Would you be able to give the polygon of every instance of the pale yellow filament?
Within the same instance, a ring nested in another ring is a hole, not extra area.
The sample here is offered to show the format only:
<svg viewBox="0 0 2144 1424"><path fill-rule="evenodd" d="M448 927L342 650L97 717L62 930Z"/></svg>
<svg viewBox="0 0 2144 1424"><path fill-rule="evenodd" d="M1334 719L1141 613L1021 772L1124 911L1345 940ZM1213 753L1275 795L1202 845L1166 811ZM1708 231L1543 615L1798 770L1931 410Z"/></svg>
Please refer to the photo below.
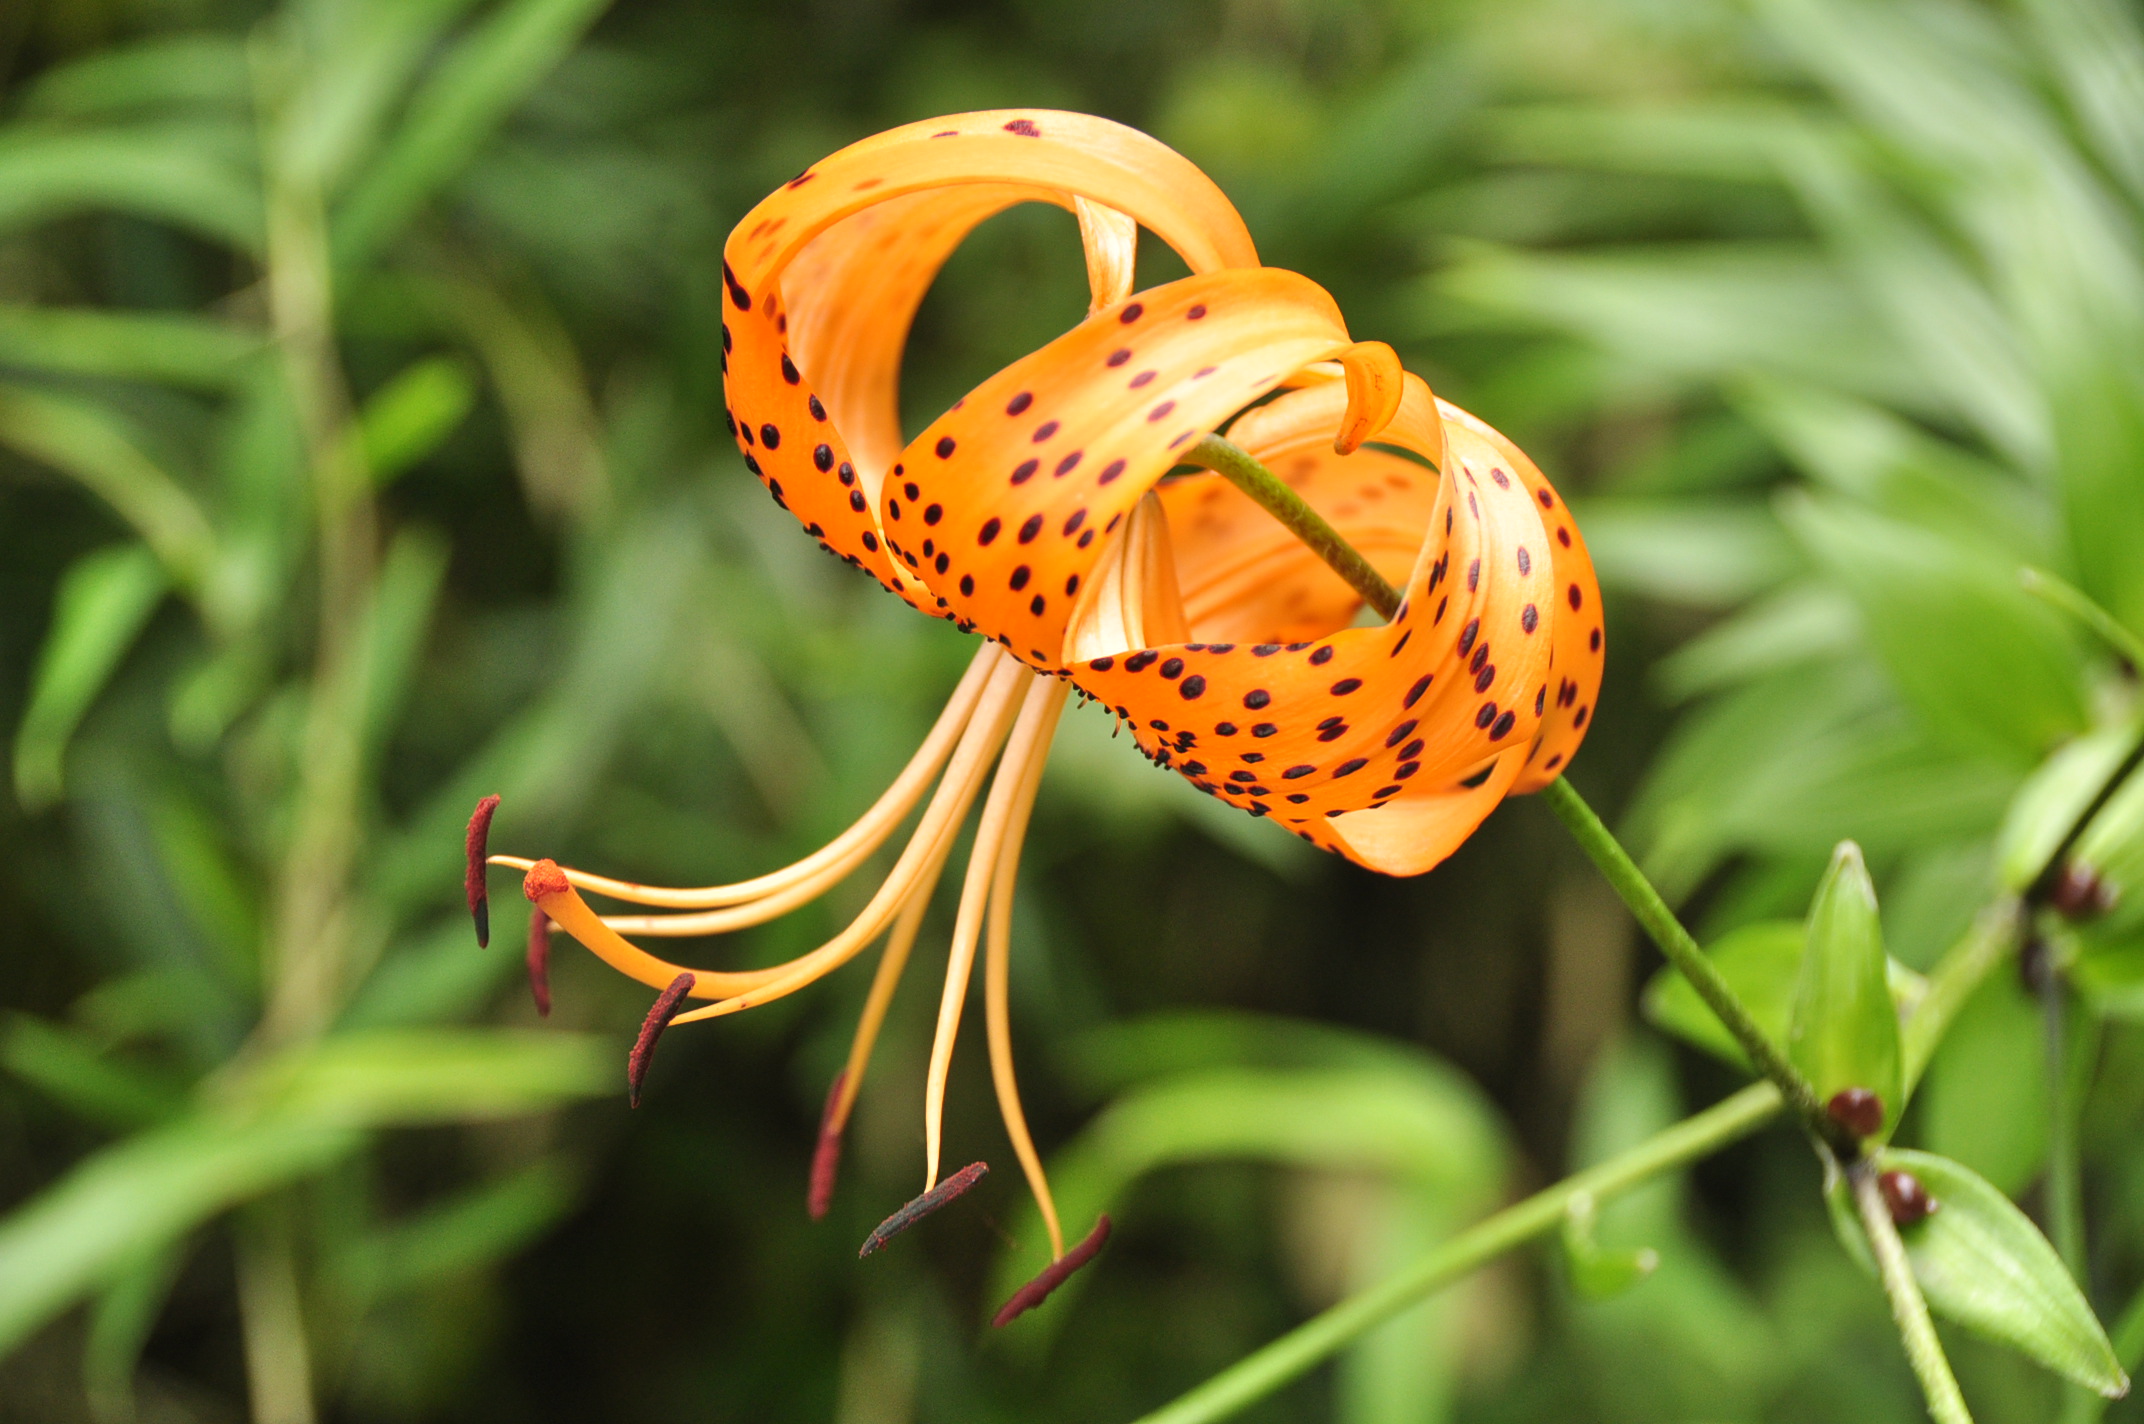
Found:
<svg viewBox="0 0 2144 1424"><path fill-rule="evenodd" d="M844 1130L856 1100L878 1036L927 911L946 857L942 851L926 880L908 900L894 926L880 960L855 1031L838 1092L824 1124L825 1130L837 1135Z"/></svg>
<svg viewBox="0 0 2144 1424"><path fill-rule="evenodd" d="M1000 654L976 711L910 841L887 878L855 921L823 946L786 963L761 970L728 972L687 969L652 956L613 931L572 892L544 897L542 908L577 940L621 972L653 987L665 987L681 972L696 975L691 996L719 1000L708 1008L680 1016L676 1023L727 1013L780 997L846 961L873 940L899 912L954 836L1013 723L1021 685L1032 677L1019 663Z"/></svg>
<svg viewBox="0 0 2144 1424"><path fill-rule="evenodd" d="M1016 800L994 872L986 936L985 981L986 1026L993 1082L1004 1124L1047 1229L1054 1259L1062 1258L1065 1250L1059 1218L1040 1157L1034 1146L1021 1106L1012 1053L1008 1001L1009 963L1012 909L1024 839L1047 760L1047 742L1042 751L1032 757L1020 782Z"/></svg>
<svg viewBox="0 0 2144 1424"><path fill-rule="evenodd" d="M842 867L836 881L880 846L921 797L965 731L991 676L1008 659L995 644L985 644L976 655L933 727L904 770L865 814L833 841L788 867L750 880L719 886L690 888L653 887L565 868L564 875L578 889L630 902L686 911L736 905L776 895L804 883L826 884L829 867ZM612 926L650 934L700 934L720 932L708 929L653 928L639 921L655 917L614 917ZM488 863L527 871L535 862L518 856L492 855ZM786 905L800 904L820 893L816 891Z"/></svg>
<svg viewBox="0 0 2144 1424"><path fill-rule="evenodd" d="M971 725L902 856L877 893L849 928L817 949L770 971L759 985L675 1018L677 1025L725 1016L787 996L842 966L863 950L894 918L956 834L1012 726L1019 704L1016 693L1035 676L1008 657L997 671Z"/></svg>
<svg viewBox="0 0 2144 1424"><path fill-rule="evenodd" d="M996 862L1020 800L1020 786L1032 761L1045 756L1070 685L1062 681L1037 677L1031 683L977 827L952 938L926 1086L925 1115L927 1168L925 1191L936 1184L939 1164L945 1087Z"/></svg>

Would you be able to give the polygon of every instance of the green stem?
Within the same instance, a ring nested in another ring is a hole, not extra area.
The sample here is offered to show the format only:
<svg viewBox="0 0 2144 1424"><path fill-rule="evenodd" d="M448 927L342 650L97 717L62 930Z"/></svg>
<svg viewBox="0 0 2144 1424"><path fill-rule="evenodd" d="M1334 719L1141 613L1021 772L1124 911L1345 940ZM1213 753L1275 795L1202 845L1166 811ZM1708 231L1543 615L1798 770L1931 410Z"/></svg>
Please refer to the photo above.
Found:
<svg viewBox="0 0 2144 1424"><path fill-rule="evenodd" d="M1786 1103L1815 1132L1850 1159L1859 1149L1850 1136L1828 1118L1814 1089L1754 1019L1721 974L1626 851L1567 780L1559 778L1543 789L1541 796L1671 962L1736 1039L1751 1063L1779 1089Z"/></svg>
<svg viewBox="0 0 2144 1424"><path fill-rule="evenodd" d="M1381 617L1392 618L1402 597L1352 545L1289 486L1244 449L1219 436L1209 434L1182 456L1183 463L1217 472L1263 508L1340 575Z"/></svg>
<svg viewBox="0 0 2144 1424"><path fill-rule="evenodd" d="M1910 1363L1921 1384L1931 1417L1939 1424L1972 1424L1971 1417L1943 1350L1898 1232L1881 1194L1874 1165L1864 1160L1846 1169L1856 1205Z"/></svg>
<svg viewBox="0 0 2144 1424"><path fill-rule="evenodd" d="M1399 1273L1334 1306L1136 1424L1213 1424L1305 1373L1388 1320L1502 1253L1559 1227L1573 1200L1590 1193L1597 1202L1742 1139L1769 1121L1784 1104L1777 1086L1767 1082L1753 1085L1626 1152L1493 1215L1441 1245ZM2020 919L2015 902L2006 901L1985 911L1930 975L1929 986L1903 1028L1908 1087L1915 1082L1957 1013L2015 946ZM2144 1308L2140 1308L2137 1329L2144 1342Z"/></svg>
<svg viewBox="0 0 2144 1424"><path fill-rule="evenodd" d="M1759 1082L1624 1153L1492 1215L1439 1246L1412 1265L1332 1307L1140 1421L1136 1424L1205 1424L1224 1419L1302 1375L1388 1319L1514 1247L1559 1228L1573 1200L1588 1194L1597 1202L1619 1194L1663 1172L1679 1168L1746 1137L1772 1119L1783 1101L1774 1085Z"/></svg>

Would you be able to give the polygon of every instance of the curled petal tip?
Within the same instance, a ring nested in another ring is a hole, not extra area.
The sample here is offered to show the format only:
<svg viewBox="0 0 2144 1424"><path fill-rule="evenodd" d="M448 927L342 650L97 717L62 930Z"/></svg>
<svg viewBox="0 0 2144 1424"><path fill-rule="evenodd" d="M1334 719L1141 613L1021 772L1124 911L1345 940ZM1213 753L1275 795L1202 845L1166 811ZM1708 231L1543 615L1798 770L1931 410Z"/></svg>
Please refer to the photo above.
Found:
<svg viewBox="0 0 2144 1424"><path fill-rule="evenodd" d="M807 1200L808 1215L815 1221L823 1219L829 1210L836 1181L842 1145L842 1127L836 1123L836 1116L846 1079L846 1069L834 1079L827 1096L810 1170Z"/></svg>
<svg viewBox="0 0 2144 1424"><path fill-rule="evenodd" d="M678 975L655 1001L644 1020L628 1060L629 1100L631 1106L637 1108L640 1102L642 1085L659 1039L695 983L695 976L689 971ZM539 862L539 869L551 862Z"/></svg>
<svg viewBox="0 0 2144 1424"><path fill-rule="evenodd" d="M1107 1214L1103 1214L1087 1237L1077 1246L1047 1267L1010 1297L993 1318L993 1328L1002 1328L1023 1313L1040 1305L1066 1280L1093 1259L1107 1242L1113 1225Z"/></svg>
<svg viewBox="0 0 2144 1424"><path fill-rule="evenodd" d="M859 1258L867 1257L884 1247L892 1238L969 1191L988 1174L987 1163L978 1161L970 1164L906 1204L879 1224L866 1239L859 1251Z"/></svg>
<svg viewBox="0 0 2144 1424"><path fill-rule="evenodd" d="M1347 405L1341 428L1333 442L1336 454L1347 455L1385 428L1397 414L1404 392L1404 373L1396 353L1387 343L1372 341L1357 343L1340 355L1346 383Z"/></svg>
<svg viewBox="0 0 2144 1424"><path fill-rule="evenodd" d="M564 893L570 889L570 884L559 866L551 859L539 859L526 874L523 885L523 892L526 898L533 903L539 903L548 896Z"/></svg>
<svg viewBox="0 0 2144 1424"><path fill-rule="evenodd" d="M479 947L488 947L489 935L488 901L485 875L490 825L502 798L490 794L478 801L468 824L465 839L465 895L475 926Z"/></svg>
<svg viewBox="0 0 2144 1424"><path fill-rule="evenodd" d="M551 1008L551 998L548 980L549 953L552 924L547 915L540 909L535 909L531 915L526 955L526 964L532 998L540 1016L548 1018Z"/></svg>

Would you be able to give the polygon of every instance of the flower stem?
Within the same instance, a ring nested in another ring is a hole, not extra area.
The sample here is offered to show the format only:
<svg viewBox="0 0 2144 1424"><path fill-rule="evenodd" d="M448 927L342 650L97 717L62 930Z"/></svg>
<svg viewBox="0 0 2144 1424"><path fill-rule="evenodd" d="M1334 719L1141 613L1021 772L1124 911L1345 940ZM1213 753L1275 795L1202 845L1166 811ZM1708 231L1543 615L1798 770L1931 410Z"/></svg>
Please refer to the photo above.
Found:
<svg viewBox="0 0 2144 1424"><path fill-rule="evenodd" d="M1559 1227L1572 1201L1587 1194L1598 1202L1734 1143L1769 1122L1782 1105L1779 1092L1770 1083L1753 1085L1626 1152L1498 1212L1439 1246L1411 1265L1334 1306L1228 1368L1170 1404L1140 1419L1136 1424L1205 1424L1224 1419L1300 1376L1386 1320L1507 1251Z"/></svg>
<svg viewBox="0 0 2144 1424"><path fill-rule="evenodd" d="M1542 797L1670 961L1735 1038L1752 1064L1779 1089L1786 1103L1818 1134L1849 1158L1859 1150L1848 1135L1827 1117L1815 1091L1757 1022L1631 857L1567 780L1559 777L1542 790Z"/></svg>
<svg viewBox="0 0 2144 1424"><path fill-rule="evenodd" d="M1541 793L1661 949L1737 1039L1751 1062L1778 1087L1789 1105L1808 1126L1849 1158L1858 1150L1848 1135L1826 1117L1814 1090L1763 1031L1629 855L1574 789L1560 777ZM1295 492L1247 451L1220 436L1208 435L1183 456L1184 462L1219 473L1263 508L1339 574L1383 616L1391 617L1401 598L1357 550Z"/></svg>
<svg viewBox="0 0 2144 1424"><path fill-rule="evenodd" d="M1572 1202L1588 1193L1598 1202L1741 1140L1771 1120L1784 1104L1777 1086L1758 1083L1615 1157L1493 1215L1437 1247L1410 1266L1311 1319L1136 1424L1214 1424L1297 1378L1388 1320L1504 1252L1559 1227ZM2016 945L2021 921L2015 902L2005 900L1985 911L1930 975L1929 988L1903 1027L1908 1085L1918 1077L1959 1010ZM2144 1295L2140 1295L2135 1327L2139 1352L2144 1352Z"/></svg>
<svg viewBox="0 0 2144 1424"><path fill-rule="evenodd" d="M1396 611L1402 597L1365 558L1296 492L1247 451L1218 435L1207 435L1182 456L1183 463L1217 472L1269 513L1359 593L1368 605L1388 620Z"/></svg>
<svg viewBox="0 0 2144 1424"><path fill-rule="evenodd" d="M1921 1384L1931 1417L1939 1424L1972 1424L1971 1416L1943 1350L1898 1232L1880 1192L1874 1164L1865 1160L1846 1168L1853 1195L1910 1363Z"/></svg>

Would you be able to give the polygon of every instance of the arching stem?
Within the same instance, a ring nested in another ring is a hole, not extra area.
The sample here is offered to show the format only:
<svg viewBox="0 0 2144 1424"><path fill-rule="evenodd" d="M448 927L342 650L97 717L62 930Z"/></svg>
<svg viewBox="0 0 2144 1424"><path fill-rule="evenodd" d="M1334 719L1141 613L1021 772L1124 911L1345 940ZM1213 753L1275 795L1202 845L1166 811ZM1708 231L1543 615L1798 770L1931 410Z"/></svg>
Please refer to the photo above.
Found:
<svg viewBox="0 0 2144 1424"><path fill-rule="evenodd" d="M1367 604L1388 620L1396 612L1402 597L1362 555L1296 492L1247 451L1218 435L1207 435L1181 457L1184 463L1217 472L1282 524L1364 598Z"/></svg>

